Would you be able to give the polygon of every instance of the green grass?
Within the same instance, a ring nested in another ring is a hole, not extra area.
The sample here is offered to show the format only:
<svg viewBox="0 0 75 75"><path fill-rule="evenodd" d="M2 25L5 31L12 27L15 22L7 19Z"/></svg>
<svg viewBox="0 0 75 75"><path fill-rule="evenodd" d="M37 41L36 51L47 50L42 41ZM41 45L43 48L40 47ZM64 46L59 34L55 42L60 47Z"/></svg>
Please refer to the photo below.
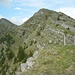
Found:
<svg viewBox="0 0 75 75"><path fill-rule="evenodd" d="M35 62L33 69L29 70L25 73L22 75L75 75L75 70L74 72L75 68L75 58L74 60L75 56L75 47L73 46L64 46L60 45L54 46L55 45L50 45L50 47L49 47L45 50L40 50L36 60L35 59L36 64Z"/></svg>

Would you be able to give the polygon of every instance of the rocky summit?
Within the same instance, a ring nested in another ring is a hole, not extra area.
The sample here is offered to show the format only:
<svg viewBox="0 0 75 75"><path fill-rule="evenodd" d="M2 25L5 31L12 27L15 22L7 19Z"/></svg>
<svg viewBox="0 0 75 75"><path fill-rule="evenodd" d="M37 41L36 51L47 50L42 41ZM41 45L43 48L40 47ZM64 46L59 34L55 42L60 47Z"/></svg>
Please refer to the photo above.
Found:
<svg viewBox="0 0 75 75"><path fill-rule="evenodd" d="M19 26L16 25L4 18L0 19L0 75L75 75L75 19L74 19L67 15L61 12L57 12L52 10L47 10L49 9L42 8L37 12L28 20L21 25Z"/></svg>

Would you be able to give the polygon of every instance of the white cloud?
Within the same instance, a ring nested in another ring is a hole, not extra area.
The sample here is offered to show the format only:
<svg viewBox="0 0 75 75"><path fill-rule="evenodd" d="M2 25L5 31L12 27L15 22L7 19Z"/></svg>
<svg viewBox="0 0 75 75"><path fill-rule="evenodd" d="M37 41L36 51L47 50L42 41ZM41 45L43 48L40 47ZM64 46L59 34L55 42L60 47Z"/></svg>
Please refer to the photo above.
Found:
<svg viewBox="0 0 75 75"><path fill-rule="evenodd" d="M19 25L23 24L23 23L29 19L30 18L26 17L23 18L19 16L15 16L10 18L3 17L5 16L0 15L0 19L3 18L5 18L9 20L13 23Z"/></svg>
<svg viewBox="0 0 75 75"><path fill-rule="evenodd" d="M59 11L64 13L70 16L75 19L75 7L71 8L73 7L63 7L65 8L60 8L55 11Z"/></svg>
<svg viewBox="0 0 75 75"><path fill-rule="evenodd" d="M53 1L53 0L51 1L55 3L53 4L60 4L67 3L67 4L75 1L75 0L61 0Z"/></svg>
<svg viewBox="0 0 75 75"><path fill-rule="evenodd" d="M17 18L15 17L13 17L12 16L11 21L16 22L17 20Z"/></svg>
<svg viewBox="0 0 75 75"><path fill-rule="evenodd" d="M49 5L44 2L46 0L16 0L15 3L17 2L17 5L19 6L23 6L36 7L41 7Z"/></svg>
<svg viewBox="0 0 75 75"><path fill-rule="evenodd" d="M15 16L11 18L10 17L10 21L14 23L14 24L21 25L22 24L30 18L25 17L27 18L22 18Z"/></svg>
<svg viewBox="0 0 75 75"><path fill-rule="evenodd" d="M15 10L23 10L19 7L16 7Z"/></svg>
<svg viewBox="0 0 75 75"><path fill-rule="evenodd" d="M22 19L22 21L23 23L29 19L30 18L26 17Z"/></svg>
<svg viewBox="0 0 75 75"><path fill-rule="evenodd" d="M12 0L0 0L0 4L7 5L7 6L12 4Z"/></svg>
<svg viewBox="0 0 75 75"><path fill-rule="evenodd" d="M10 20L12 22L15 24L19 24L17 25L21 24L21 22L19 18L15 16L13 17L11 17Z"/></svg>
<svg viewBox="0 0 75 75"><path fill-rule="evenodd" d="M63 4L66 4L67 5L73 2L74 4L75 0L56 0L58 1L52 0L15 0L15 4L16 2L18 6L26 6L35 7L39 7L40 8L45 7L49 8L50 6L50 9L52 5L53 6L58 5L56 7L59 5L63 6Z"/></svg>

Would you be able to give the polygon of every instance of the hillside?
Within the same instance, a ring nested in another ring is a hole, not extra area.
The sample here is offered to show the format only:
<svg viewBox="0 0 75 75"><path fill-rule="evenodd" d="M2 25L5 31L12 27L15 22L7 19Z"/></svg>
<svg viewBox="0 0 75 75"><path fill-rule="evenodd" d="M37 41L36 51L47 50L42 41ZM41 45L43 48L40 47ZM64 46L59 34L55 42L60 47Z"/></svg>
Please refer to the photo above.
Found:
<svg viewBox="0 0 75 75"><path fill-rule="evenodd" d="M67 16L67 15L61 12L57 12L52 10L44 9L44 8L39 10L38 12L35 13L30 19L23 23L22 25L19 26L15 25L9 21L3 18L3 19L0 19L0 57L2 58L0 59L0 73L1 73L0 75L20 75L20 74L23 74L24 75L25 74L25 72L24 73L22 73L22 69L21 69L22 68L21 66L23 62L25 64L26 63L27 64L26 62L27 62L27 60L29 57L32 57L36 51L38 51L38 55L37 55L37 58L35 59L35 64L33 65L33 69L31 68L28 70L26 71L26 75L35 75L35 72L37 72L37 74L36 75L40 74L39 75L57 75L58 74L58 75L63 75L63 74L66 74L66 75L74 75L75 74L73 70L71 74L70 73L68 74L68 72L65 70L68 69L71 66L75 64L74 58L75 57L74 54L75 54L75 49L74 49L75 47L74 46L75 46L75 19L71 18L70 16ZM70 56L70 53L72 51L73 53L71 55L73 55L73 56L69 57ZM68 63L70 63L70 64L67 64L67 61L68 61ZM67 64L67 67L64 66ZM44 74L44 71L47 72ZM51 66L47 68L47 66ZM23 70L25 70L25 68L23 68ZM48 54L48 51L50 54ZM51 57L51 59L48 58ZM39 69L39 66L40 66L40 69ZM75 68L72 68L72 69L75 69ZM48 71L45 71L45 70L48 70ZM27 67L26 69L29 68ZM48 59L46 60L46 58ZM68 58L69 60L67 60ZM47 62L48 60L49 62ZM62 63L64 63L63 65ZM49 69L51 70L49 71ZM58 71L60 69L60 71ZM45 57L45 60L44 60ZM71 59L71 62L70 59ZM48 74L45 74L48 73Z"/></svg>
<svg viewBox="0 0 75 75"><path fill-rule="evenodd" d="M21 26L20 28L24 29L26 31L24 36L26 36L27 34L28 38L23 40L25 41L24 42L23 47L25 44L28 45L28 49L30 46L30 50L31 48L34 49L31 47L34 47L38 45L41 47L39 48L47 47L50 43L55 44L62 44L63 46L64 42L64 33L66 36L66 44L69 45L74 45L74 31L75 29L74 24L75 20L64 14L60 12L56 12L51 10L45 9L41 9L36 13L26 22L22 25ZM37 49L36 47L35 50Z"/></svg>
<svg viewBox="0 0 75 75"><path fill-rule="evenodd" d="M73 46L69 46L55 45L51 45L46 49L44 49L39 51L37 56L35 60L34 59L35 65L34 63L33 68L26 71L21 74L22 75L36 75L34 74L39 75L75 75L75 58L74 60L75 56L75 47Z"/></svg>
<svg viewBox="0 0 75 75"><path fill-rule="evenodd" d="M5 34L11 31L11 29L12 31L15 26L16 28L16 25L6 19L2 18L1 20L0 18L0 34L1 36L0 37Z"/></svg>

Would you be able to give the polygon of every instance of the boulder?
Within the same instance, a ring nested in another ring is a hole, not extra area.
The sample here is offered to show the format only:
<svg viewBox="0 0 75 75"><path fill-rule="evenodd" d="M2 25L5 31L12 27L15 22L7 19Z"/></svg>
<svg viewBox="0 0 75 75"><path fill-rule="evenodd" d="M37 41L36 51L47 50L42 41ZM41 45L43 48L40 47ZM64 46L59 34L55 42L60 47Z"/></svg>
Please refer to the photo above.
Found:
<svg viewBox="0 0 75 75"><path fill-rule="evenodd" d="M32 67L35 62L33 62L34 58L33 57L29 57L26 62L27 66L28 66L27 69L34 68Z"/></svg>
<svg viewBox="0 0 75 75"><path fill-rule="evenodd" d="M38 51L35 51L33 55L34 59L35 59L38 53Z"/></svg>
<svg viewBox="0 0 75 75"><path fill-rule="evenodd" d="M50 45L52 42L52 40L49 40Z"/></svg>
<svg viewBox="0 0 75 75"><path fill-rule="evenodd" d="M15 74L16 75L20 75L20 72L16 71Z"/></svg>
<svg viewBox="0 0 75 75"><path fill-rule="evenodd" d="M21 66L21 70L22 72L26 70L28 66L27 63L22 63Z"/></svg>
<svg viewBox="0 0 75 75"><path fill-rule="evenodd" d="M30 62L33 61L34 58L32 57L30 57L26 60Z"/></svg>
<svg viewBox="0 0 75 75"><path fill-rule="evenodd" d="M26 68L28 69L33 68L33 64L36 63L32 61L28 61L26 62L28 67Z"/></svg>

